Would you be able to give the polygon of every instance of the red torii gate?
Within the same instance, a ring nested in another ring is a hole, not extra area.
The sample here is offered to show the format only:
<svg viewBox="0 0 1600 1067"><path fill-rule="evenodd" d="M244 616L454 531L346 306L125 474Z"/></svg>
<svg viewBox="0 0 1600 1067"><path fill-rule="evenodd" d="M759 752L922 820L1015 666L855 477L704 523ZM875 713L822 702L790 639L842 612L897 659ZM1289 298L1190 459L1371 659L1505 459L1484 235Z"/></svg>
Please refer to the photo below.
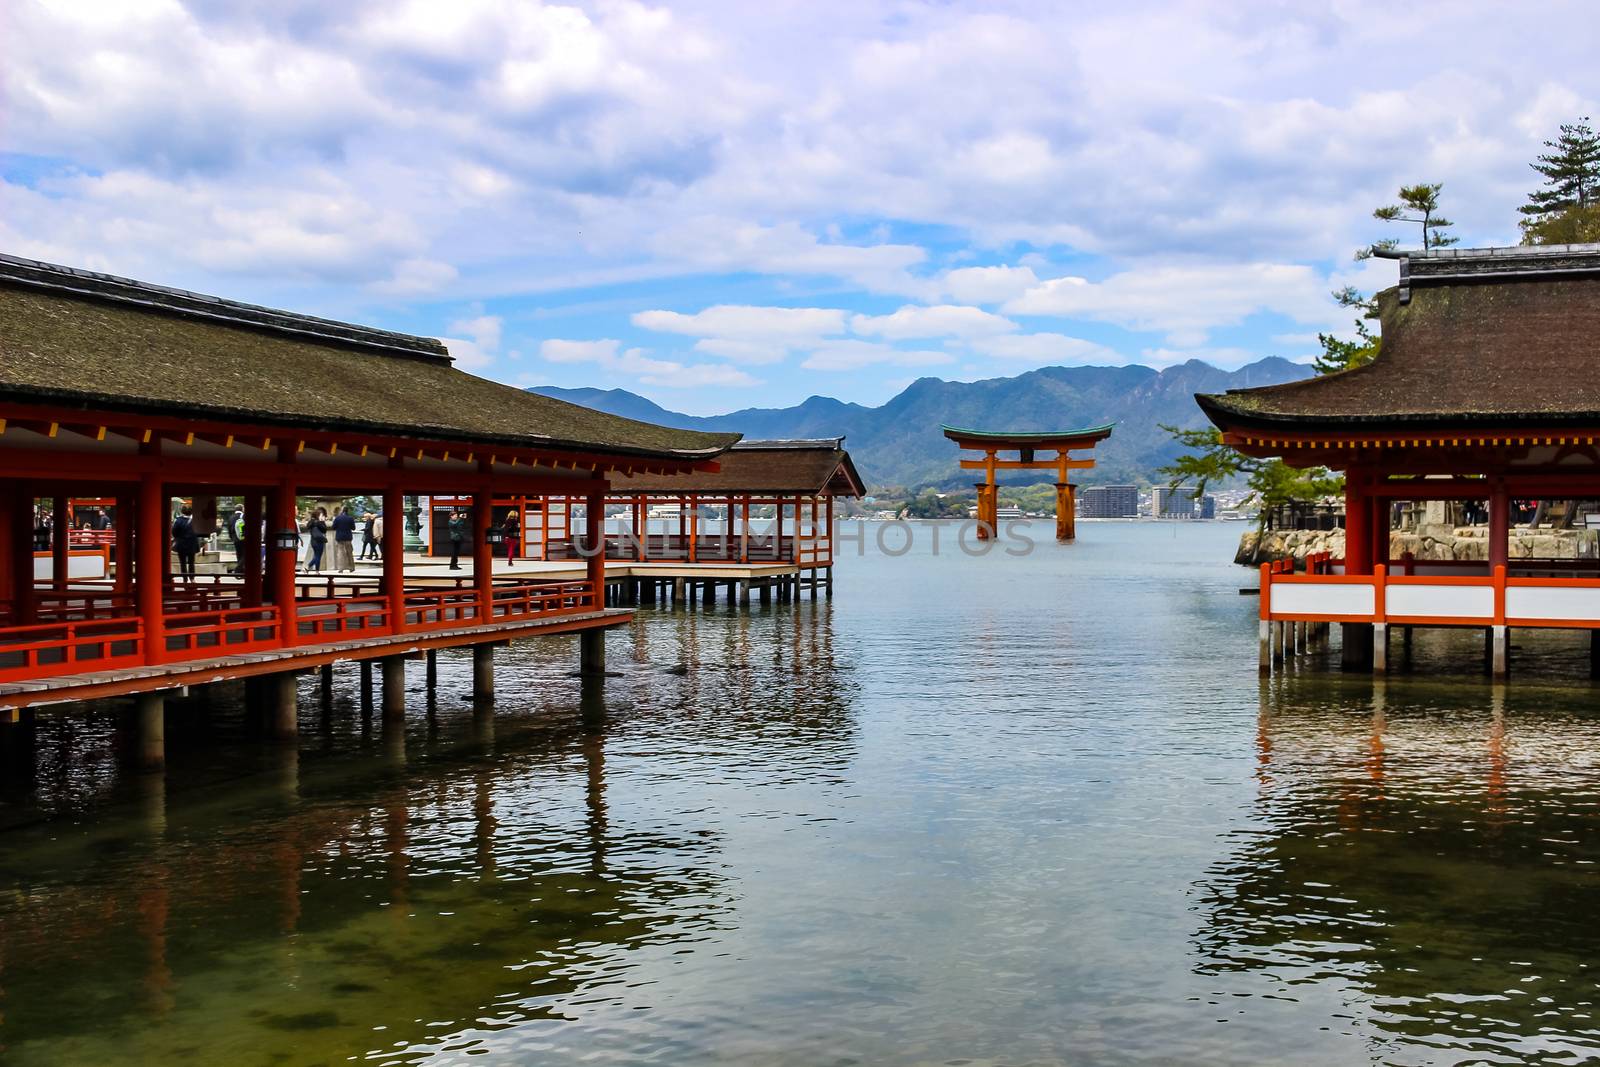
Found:
<svg viewBox="0 0 1600 1067"><path fill-rule="evenodd" d="M985 481L976 484L978 500L979 539L992 539L997 527L997 488L995 479L997 470L1056 470L1056 539L1061 542L1075 540L1075 485L1069 481L1068 470L1093 468L1093 458L1073 459L1070 454L1074 450L1089 450L1110 436L1114 423L1100 426L1061 431L986 431L943 426L943 434L963 449L984 452L984 459L961 459L960 468L985 471ZM1001 460L996 454L1003 451L1017 451L1018 460ZM1036 458L1037 449L1054 450L1054 458Z"/></svg>

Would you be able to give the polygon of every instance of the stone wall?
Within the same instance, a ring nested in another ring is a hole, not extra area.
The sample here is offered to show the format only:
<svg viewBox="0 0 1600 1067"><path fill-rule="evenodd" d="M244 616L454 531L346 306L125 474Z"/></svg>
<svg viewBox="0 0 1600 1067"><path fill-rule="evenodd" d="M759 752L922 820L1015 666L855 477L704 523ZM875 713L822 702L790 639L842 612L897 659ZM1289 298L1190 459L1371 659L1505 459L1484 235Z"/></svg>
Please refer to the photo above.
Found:
<svg viewBox="0 0 1600 1067"><path fill-rule="evenodd" d="M1396 561L1409 551L1416 560L1487 560L1487 527L1456 527L1423 523L1414 531L1391 532L1390 557ZM1260 537L1254 528L1243 533L1234 562L1252 566L1289 557L1302 562L1309 553L1328 552L1337 558L1344 554L1344 531L1272 530ZM1512 528L1509 538L1509 557L1513 559L1600 559L1600 530L1586 529Z"/></svg>

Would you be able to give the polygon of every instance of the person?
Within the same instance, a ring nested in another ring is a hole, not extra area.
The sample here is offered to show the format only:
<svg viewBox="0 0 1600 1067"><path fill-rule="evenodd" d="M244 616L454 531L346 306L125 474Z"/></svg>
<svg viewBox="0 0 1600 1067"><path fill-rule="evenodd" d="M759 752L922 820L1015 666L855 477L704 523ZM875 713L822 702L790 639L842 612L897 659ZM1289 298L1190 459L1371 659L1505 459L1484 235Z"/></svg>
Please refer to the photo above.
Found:
<svg viewBox="0 0 1600 1067"><path fill-rule="evenodd" d="M381 513L374 517L371 527L371 533L373 557L382 560L384 548L384 518Z"/></svg>
<svg viewBox="0 0 1600 1067"><path fill-rule="evenodd" d="M104 508L97 508L93 515L92 528L98 531L105 531L111 529L112 525L110 517Z"/></svg>
<svg viewBox="0 0 1600 1067"><path fill-rule="evenodd" d="M50 511L41 509L37 514L34 531L34 551L50 551L53 531L52 517Z"/></svg>
<svg viewBox="0 0 1600 1067"><path fill-rule="evenodd" d="M460 569L459 560L462 549L467 540L468 521L464 511L457 509L452 511L448 524L448 536L451 548L451 556L450 569Z"/></svg>
<svg viewBox="0 0 1600 1067"><path fill-rule="evenodd" d="M336 506L331 525L334 533L333 548L333 569L337 571L355 571L355 565L353 541L357 523L348 506Z"/></svg>
<svg viewBox="0 0 1600 1067"><path fill-rule="evenodd" d="M509 564L513 561L518 547L520 536L520 529L516 512L512 511L507 514L502 526L506 559Z"/></svg>
<svg viewBox="0 0 1600 1067"><path fill-rule="evenodd" d="M306 567L307 572L321 572L323 555L328 539L327 535L328 527L324 519L325 513L322 508L317 508L312 513L310 518L304 526L310 542L310 553Z"/></svg>
<svg viewBox="0 0 1600 1067"><path fill-rule="evenodd" d="M363 517L363 526L362 530L363 544L360 558L364 560L371 558L381 558L378 554L378 548L375 531L376 516L370 512L366 512Z"/></svg>
<svg viewBox="0 0 1600 1067"><path fill-rule="evenodd" d="M196 557L200 549L200 538L194 527L192 507L186 504L181 507L179 515L175 518L171 530L173 548L179 559L181 577L191 581L195 578L196 571Z"/></svg>
<svg viewBox="0 0 1600 1067"><path fill-rule="evenodd" d="M244 565L243 552L243 511L236 509L226 528L236 558L234 566L228 572L234 574L242 573Z"/></svg>

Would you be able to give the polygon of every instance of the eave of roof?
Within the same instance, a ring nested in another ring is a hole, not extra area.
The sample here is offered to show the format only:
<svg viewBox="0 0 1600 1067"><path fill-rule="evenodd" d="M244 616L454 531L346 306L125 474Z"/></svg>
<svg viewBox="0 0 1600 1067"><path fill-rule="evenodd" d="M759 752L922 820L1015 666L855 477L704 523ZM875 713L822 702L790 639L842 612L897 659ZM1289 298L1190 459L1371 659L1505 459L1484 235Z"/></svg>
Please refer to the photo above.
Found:
<svg viewBox="0 0 1600 1067"><path fill-rule="evenodd" d="M1070 430L1042 431L1018 431L978 430L942 425L941 430L946 437L952 440L970 439L977 440L1005 440L1022 442L1041 443L1062 440L1092 438L1098 440L1108 437L1116 424L1108 423L1103 425Z"/></svg>
<svg viewBox="0 0 1600 1067"><path fill-rule="evenodd" d="M405 439L667 460L673 463L700 462L723 454L741 435L674 429L612 416L457 371L442 342L270 309L14 257L0 257L0 394L11 404L227 422L318 433L372 434Z"/></svg>

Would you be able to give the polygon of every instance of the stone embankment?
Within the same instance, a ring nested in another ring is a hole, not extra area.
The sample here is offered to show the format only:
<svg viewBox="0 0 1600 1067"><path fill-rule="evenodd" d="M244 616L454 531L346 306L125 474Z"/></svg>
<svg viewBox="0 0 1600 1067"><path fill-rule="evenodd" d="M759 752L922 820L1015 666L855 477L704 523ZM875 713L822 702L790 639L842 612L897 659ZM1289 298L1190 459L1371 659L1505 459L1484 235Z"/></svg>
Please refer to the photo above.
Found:
<svg viewBox="0 0 1600 1067"><path fill-rule="evenodd" d="M1412 531L1393 531L1390 541L1390 559L1401 559L1408 551L1417 560L1487 560L1487 528L1483 526L1459 527L1425 524ZM1247 566L1289 558L1302 562L1309 553L1327 552L1338 558L1344 554L1344 531L1272 530L1259 535L1255 529L1243 533L1234 562ZM1600 529L1532 529L1521 527L1510 530L1508 556L1512 559L1600 559Z"/></svg>

